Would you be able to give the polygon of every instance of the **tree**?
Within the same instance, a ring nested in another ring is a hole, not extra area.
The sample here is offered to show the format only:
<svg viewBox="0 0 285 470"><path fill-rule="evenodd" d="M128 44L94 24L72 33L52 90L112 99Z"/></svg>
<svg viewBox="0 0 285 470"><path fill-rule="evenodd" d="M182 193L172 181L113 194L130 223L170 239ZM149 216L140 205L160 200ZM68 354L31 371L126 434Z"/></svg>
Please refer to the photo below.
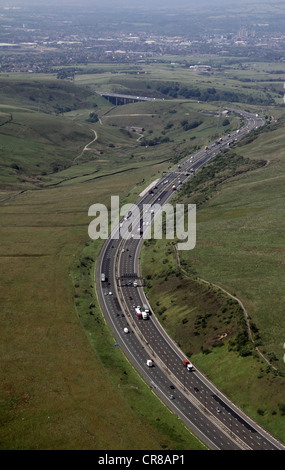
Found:
<svg viewBox="0 0 285 470"><path fill-rule="evenodd" d="M86 120L89 122L96 123L98 120L98 115L96 113L92 112L89 114L89 118Z"/></svg>

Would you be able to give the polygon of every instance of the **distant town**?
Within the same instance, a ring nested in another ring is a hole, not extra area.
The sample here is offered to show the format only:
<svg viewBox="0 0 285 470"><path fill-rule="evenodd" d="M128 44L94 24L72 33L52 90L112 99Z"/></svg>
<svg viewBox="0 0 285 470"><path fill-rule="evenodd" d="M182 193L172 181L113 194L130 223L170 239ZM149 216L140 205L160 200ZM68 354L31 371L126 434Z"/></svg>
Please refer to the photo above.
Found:
<svg viewBox="0 0 285 470"><path fill-rule="evenodd" d="M199 17L193 19L193 27L187 29L179 15L177 23L182 22L181 35L177 35L177 31L171 23L168 34L155 33L157 19L152 20L152 24L144 29L142 23L137 24L131 14L127 21L115 22L114 13L106 16L106 13L94 16L94 26L85 11L79 22L74 11L64 20L53 11L48 14L43 10L36 11L31 15L29 10L11 6L0 8L0 39L1 73L23 72L27 73L53 73L57 67L73 67L94 62L125 63L143 63L164 57L177 56L185 57L185 65L190 67L193 72L210 72L210 66L206 63L186 62L189 57L217 56L224 57L245 57L252 60L272 60L278 62L285 62L285 33L266 22L238 27L233 23L233 30L229 31L230 25L218 31L207 29L207 22L199 28Z"/></svg>

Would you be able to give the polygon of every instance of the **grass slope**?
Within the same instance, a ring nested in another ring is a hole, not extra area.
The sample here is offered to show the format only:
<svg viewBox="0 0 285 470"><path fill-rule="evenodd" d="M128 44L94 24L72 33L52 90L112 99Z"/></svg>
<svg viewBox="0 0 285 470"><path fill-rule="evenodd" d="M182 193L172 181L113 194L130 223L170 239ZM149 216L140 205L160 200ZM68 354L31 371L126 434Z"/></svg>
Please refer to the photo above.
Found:
<svg viewBox="0 0 285 470"><path fill-rule="evenodd" d="M262 133L252 143L237 146L234 150L218 157L197 174L177 196L176 202L198 203L197 228L197 243L194 250L179 253L182 268L187 271L188 277L179 269L172 242L145 242L142 258L144 274L148 280L148 294L155 311L164 325L197 366L229 396L246 411L280 439L284 441L284 364L283 360L284 326L283 316L284 296L284 226L284 128L282 123L267 133ZM248 339L241 309L239 305L217 288L212 287L211 283L222 287L242 301L247 311L255 343L275 369L271 368L256 355ZM207 280L211 284L204 284L199 278Z"/></svg>
<svg viewBox="0 0 285 470"><path fill-rule="evenodd" d="M2 333L1 350L1 423L0 440L2 449L174 449L199 449L204 448L153 395L126 361L122 353L114 348L114 340L107 328L97 306L96 317L91 316L89 308L90 298L94 301L93 269L88 272L82 267L77 268L77 260L87 256L80 250L88 241L87 229L90 221L87 215L89 206L95 202L108 203L110 186L121 196L130 188L130 179L126 176L113 177L84 185L28 192L1 205L1 211L1 329ZM94 247L92 243L86 255L96 258L100 245ZM76 273L79 287L72 284Z"/></svg>
<svg viewBox="0 0 285 470"><path fill-rule="evenodd" d="M114 347L114 339L104 322L94 292L93 270L100 244L90 243L87 232L90 221L88 210L91 204L100 202L109 206L111 194L119 195L123 203L133 201L144 188L169 166L171 156L158 146L152 154L138 143L136 152L132 148L133 138L122 133L119 127L96 124L101 142L92 146L94 152L89 152L73 164L71 160L94 136L86 121L90 108L71 111L62 116L41 113L31 108L24 108L21 99L15 97L14 106L7 103L1 109L1 140L10 151L8 155L2 147L2 159L1 200L25 188L19 196L1 202L1 323L2 339L1 343L0 444L1 449L94 449L100 450L157 449L206 449L154 395L126 360L122 352ZM93 260L87 270L80 262L88 256ZM67 168L54 171L51 167L52 161ZM95 305L94 312L89 309L90 303ZM14 120L9 123L10 111ZM11 168L12 162L19 167ZM24 181L19 180L19 172ZM115 147L109 147L111 141Z"/></svg>
<svg viewBox="0 0 285 470"><path fill-rule="evenodd" d="M87 263L87 268L80 263L87 257L95 260L100 246L90 244L87 235L89 206L97 201L108 205L111 194L120 195L122 203L133 202L146 186L183 157L206 143L219 132L218 118L207 111L216 113L219 105L178 100L156 102L154 107L142 102L114 109L103 99L94 94L94 90L104 88L111 73L102 72L95 75L76 76L75 85L45 77L12 76L2 80L0 119L1 149L1 200L25 189L21 195L1 203L1 313L2 338L1 349L1 423L0 440L2 449L203 449L203 445L193 438L180 422L159 403L126 361L120 351L112 347L113 340L102 319L93 288L92 266ZM163 68L153 72L152 80L158 80L162 70L167 81L175 81L176 70ZM204 121L195 128L185 132L180 122ZM147 146L138 139L141 133L128 131L129 126L142 127ZM101 120L91 124L87 118L95 111ZM131 92L137 87L123 81L121 87ZM199 77L202 88L210 86L208 77ZM213 328L217 326L214 318L206 319L201 305L202 322L214 321ZM148 83L139 82L138 90L149 90ZM240 125L234 118L225 132ZM83 152L84 147L94 139L94 129L99 137ZM169 137L164 143L149 140ZM186 82L190 75L184 70ZM210 348L214 339L208 337ZM171 261L176 270L176 258ZM119 367L112 367L114 359ZM114 83L109 82L109 88L113 89ZM212 358L211 354L201 358Z"/></svg>

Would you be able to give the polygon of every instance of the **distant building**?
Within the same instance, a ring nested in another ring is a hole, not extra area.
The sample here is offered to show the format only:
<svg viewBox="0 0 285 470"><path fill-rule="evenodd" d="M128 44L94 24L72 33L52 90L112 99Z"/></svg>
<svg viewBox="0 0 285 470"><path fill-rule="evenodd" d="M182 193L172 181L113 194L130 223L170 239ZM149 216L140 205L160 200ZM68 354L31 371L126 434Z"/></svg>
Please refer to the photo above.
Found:
<svg viewBox="0 0 285 470"><path fill-rule="evenodd" d="M196 65L188 67L193 71L198 73L209 72L211 71L212 67L207 65L202 65L198 64Z"/></svg>

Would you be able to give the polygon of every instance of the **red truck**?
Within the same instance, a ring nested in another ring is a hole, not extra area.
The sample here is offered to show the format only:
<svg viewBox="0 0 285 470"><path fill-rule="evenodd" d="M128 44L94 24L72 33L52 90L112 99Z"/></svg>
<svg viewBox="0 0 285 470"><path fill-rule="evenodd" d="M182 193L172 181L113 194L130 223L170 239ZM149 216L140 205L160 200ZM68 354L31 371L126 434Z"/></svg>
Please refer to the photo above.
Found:
<svg viewBox="0 0 285 470"><path fill-rule="evenodd" d="M135 310L135 314L138 319L141 319L142 317L142 313L140 308L138 307L136 307Z"/></svg>
<svg viewBox="0 0 285 470"><path fill-rule="evenodd" d="M183 365L188 369L186 370L193 370L193 365L188 359L184 359L183 361Z"/></svg>

